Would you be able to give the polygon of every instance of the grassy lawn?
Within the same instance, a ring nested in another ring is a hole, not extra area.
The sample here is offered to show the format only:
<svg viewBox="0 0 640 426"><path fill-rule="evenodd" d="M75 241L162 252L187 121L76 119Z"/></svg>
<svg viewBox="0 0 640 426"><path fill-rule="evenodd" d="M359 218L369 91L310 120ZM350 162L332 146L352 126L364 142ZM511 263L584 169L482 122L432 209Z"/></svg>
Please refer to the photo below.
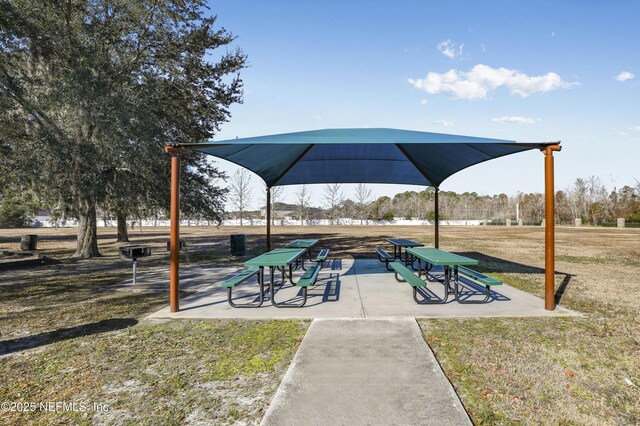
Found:
<svg viewBox="0 0 640 426"><path fill-rule="evenodd" d="M599 231L585 232L560 235L558 247L556 288L562 288L561 304L584 313L582 318L519 318L499 319L419 320L426 338L473 420L477 424L562 424L567 425L640 424L640 354L639 286L637 279L639 270L638 235L632 234L626 239L621 232L594 236ZM500 244L484 252L496 258L506 258L509 262L483 262L479 268L515 287L542 297L544 285L543 275L521 268L522 264L535 264L535 259L525 252L532 249L528 236L513 234L510 244ZM464 250L464 243L459 243L457 250ZM541 249L535 246L532 254Z"/></svg>
<svg viewBox="0 0 640 426"><path fill-rule="evenodd" d="M109 287L131 277L130 262L118 260L113 230L100 229L103 258L90 261L73 261L66 258L73 250L73 230L40 230L40 250L60 262L48 266L2 272L0 320L0 394L9 401L70 401L109 405L109 411L29 413L7 412L0 414L0 424L57 424L80 423L104 424L253 423L259 422L309 324L301 321L247 321L145 320L146 315L168 304L167 292ZM437 320L419 320L426 338L476 424L640 424L640 283L640 230L558 228L557 233L556 289L558 303L584 313L583 317ZM479 269L525 291L542 297L544 285L543 229L528 227L442 227L441 248L480 259ZM401 227L278 227L274 229L274 246L295 238L318 238L338 257L373 257L374 247L384 247L384 238L407 237L432 245L431 228ZM261 252L264 246L263 228L183 228L182 237L188 242L191 264L231 264L242 260L229 256L229 233L247 233L247 258ZM152 246L155 254L141 263L141 270L167 267L166 228L133 230L132 241ZM0 230L0 250L17 250L19 231Z"/></svg>
<svg viewBox="0 0 640 426"><path fill-rule="evenodd" d="M0 365L1 392L5 401L73 401L91 407L96 403L108 406L108 411L66 412L33 413L3 412L0 418L2 424L112 424L177 425L187 422L210 424L229 424L237 422L259 422L305 332L307 323L291 321L224 321L168 320L160 322L142 321L138 325L117 331L54 342L40 349L3 359Z"/></svg>
<svg viewBox="0 0 640 426"><path fill-rule="evenodd" d="M113 244L109 235L103 235L100 246L104 257L89 261L67 259L72 250L72 238L59 238L59 229L55 239L41 238L42 252L57 261L50 265L2 272L0 316L0 393L2 401L25 402L74 402L77 411L60 410L28 412L0 411L0 424L134 424L138 425L209 424L255 424L260 421L308 327L308 321L286 321L145 320L146 315L168 304L168 292L111 286L131 278L131 263L117 258L117 245ZM156 247L154 256L141 262L141 273L154 268L167 267L163 236L149 236L145 242ZM16 245L0 234L0 250L16 250ZM225 253L218 251L215 263L228 263L233 260ZM202 263L212 261L201 254Z"/></svg>

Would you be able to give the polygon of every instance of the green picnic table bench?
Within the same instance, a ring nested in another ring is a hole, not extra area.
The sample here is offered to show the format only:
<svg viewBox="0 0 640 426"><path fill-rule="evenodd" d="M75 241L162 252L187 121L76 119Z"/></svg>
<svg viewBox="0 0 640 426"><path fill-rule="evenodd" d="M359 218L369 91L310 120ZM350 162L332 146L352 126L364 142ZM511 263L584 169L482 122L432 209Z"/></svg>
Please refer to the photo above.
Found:
<svg viewBox="0 0 640 426"><path fill-rule="evenodd" d="M228 302L232 307L239 308L249 308L260 307L264 301L264 286L262 281L260 278L260 267L252 267L242 271L238 274L222 282L222 287L227 289L227 294ZM251 278L254 275L258 277L258 284L260 284L260 289L259 302L256 304L237 304L232 301L232 289Z"/></svg>
<svg viewBox="0 0 640 426"><path fill-rule="evenodd" d="M271 286L271 301L273 305L278 308L299 308L304 307L307 301L308 293L308 287L315 285L319 273L321 269L321 265L319 263L306 269L302 276L296 281L290 280L293 286L302 288L302 295L303 299L300 304L282 303L275 302L275 292L272 284Z"/></svg>
<svg viewBox="0 0 640 426"><path fill-rule="evenodd" d="M492 277L488 276L464 266L458 266L458 273L476 282L485 286L485 298L482 300L461 300L457 299L459 303L467 304L471 304L486 303L490 297L491 287L501 285L503 282ZM458 286L458 277L455 277L455 285ZM456 288L456 296L458 292Z"/></svg>
<svg viewBox="0 0 640 426"><path fill-rule="evenodd" d="M394 256L390 254L386 251L385 250L380 248L376 248L375 251L378 257L378 260L385 263L385 268L390 271L392 271L388 264L394 260Z"/></svg>
<svg viewBox="0 0 640 426"><path fill-rule="evenodd" d="M314 246L320 241L316 239L297 239L288 243L283 247L287 248L304 249L306 254L311 262L311 251ZM306 271L305 263L305 259L304 255L296 259L296 265L295 269L301 268Z"/></svg>
<svg viewBox="0 0 640 426"><path fill-rule="evenodd" d="M326 260L330 251L329 249L325 248L320 251L315 260L318 263L323 267Z"/></svg>
<svg viewBox="0 0 640 426"><path fill-rule="evenodd" d="M400 282L406 282L413 287L413 299L418 304L443 304L447 302L449 293L446 289L443 299L434 298L434 300L426 299L419 300L417 296L417 291L418 287L427 287L427 282L422 279L404 265L402 262L393 262L389 263L389 266L394 272L395 279ZM402 280L398 277L402 277Z"/></svg>
<svg viewBox="0 0 640 426"><path fill-rule="evenodd" d="M308 288L316 283L320 271L322 267L321 261L327 257L329 250L325 249L320 261L306 270L298 280L294 282L292 264L305 254L306 248L279 248L244 262L247 269L222 282L222 287L227 288L228 302L232 307L245 308L256 308L262 306L264 301L265 283L265 268L269 268L270 280L268 290L271 294L271 302L274 307L283 308L303 307L307 303ZM260 291L258 303L236 304L232 299L232 289L248 280L257 274ZM288 278L293 286L302 288L302 302L298 304L284 303L278 303L275 299L275 286L282 286L286 280ZM282 281L275 284L274 275L275 270L282 271ZM287 276L286 270L288 266L289 272Z"/></svg>
<svg viewBox="0 0 640 426"><path fill-rule="evenodd" d="M456 302L463 304L476 304L489 302L491 294L491 286L502 285L501 281L471 269L467 266L479 264L476 260L456 254L433 248L408 248L406 253L418 259L418 275L414 274L406 265L402 265L397 262L390 263L389 266L393 269L396 280L408 282L413 288L413 297L417 304L437 304L446 303L450 290L450 280L454 285L453 292ZM443 266L445 270L444 278L445 294L442 299L432 299L417 300L417 288L427 286L429 265L436 265ZM460 298L460 285L459 274L474 282L484 285L486 290L484 299L480 300L464 298ZM422 272L421 261L426 262L426 270L427 281L422 280L420 276Z"/></svg>

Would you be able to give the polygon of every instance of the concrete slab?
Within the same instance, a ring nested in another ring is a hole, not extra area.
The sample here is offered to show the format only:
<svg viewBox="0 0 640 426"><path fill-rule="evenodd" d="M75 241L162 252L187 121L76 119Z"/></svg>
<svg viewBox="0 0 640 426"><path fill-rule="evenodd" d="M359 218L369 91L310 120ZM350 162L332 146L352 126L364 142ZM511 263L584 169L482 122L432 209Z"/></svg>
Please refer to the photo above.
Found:
<svg viewBox="0 0 640 426"><path fill-rule="evenodd" d="M238 266L216 267L182 265L180 272L180 286L182 291L196 292L219 283L227 277L236 273L242 269ZM168 291L169 287L168 274L168 268L164 267L148 267L142 263L138 268L137 281L134 286L132 278L117 284L108 287L109 290L121 290Z"/></svg>
<svg viewBox="0 0 640 426"><path fill-rule="evenodd" d="M447 303L440 305L419 305L414 302L412 296L412 289L408 284L398 282L394 279L393 274L387 271L381 263L375 260L365 260L356 262L354 266L355 272L361 291L361 295L366 317L385 317L403 315L415 317L437 318L462 317L520 317L543 316L570 316L579 314L563 307L557 307L555 311L545 311L544 306L544 301L538 297L504 284L492 290L492 299L489 303L473 305L460 304L450 295ZM475 292L474 298L481 298L485 287L476 285L469 281L463 280L465 291ZM444 295L444 286L439 283L429 283L426 294L430 296L434 294L441 299ZM436 267L434 271L434 275L442 275L442 270Z"/></svg>
<svg viewBox="0 0 640 426"><path fill-rule="evenodd" d="M413 318L397 319L356 319L346 320L316 319L311 325L261 424L265 426L332 425L471 425L470 420L452 387L423 338L419 327Z"/></svg>
<svg viewBox="0 0 640 426"><path fill-rule="evenodd" d="M301 309L277 308L271 305L270 301L266 300L262 307L257 309L241 309L233 308L228 304L226 291L219 283L236 272L224 274L220 271L216 273L221 278L213 284L192 295L180 301L180 312L171 314L168 307L161 310L151 315L152 318L164 317L179 318L241 318L258 319L281 318L360 318L364 316L353 268L353 260L333 260L328 262L320 274L316 285L308 290L308 303ZM258 296L258 287L254 280L235 288L233 294L235 303L252 303L256 301ZM298 302L301 289L288 284L276 291L276 300L280 302L290 300L294 303ZM303 272L296 272L297 276Z"/></svg>
<svg viewBox="0 0 640 426"><path fill-rule="evenodd" d="M150 317L191 318L241 318L258 319L281 318L377 318L400 317L452 318L459 317L517 317L540 316L571 316L580 314L560 306L554 311L546 311L542 299L507 285L497 286L490 303L478 305L461 305L451 297L447 304L439 305L417 305L412 298L412 289L408 284L396 282L392 273L386 271L382 263L374 259L357 260L347 259L335 259L329 261L320 274L317 285L310 289L307 305L301 309L280 309L273 307L268 299L260 309L237 309L229 306L226 299L226 290L220 287L220 282L238 271L237 267L212 268L200 267L186 267L181 270L181 289L200 290L180 301L181 311L172 315L167 307L155 313ZM153 288L168 288L168 270L161 273L141 273L139 286ZM250 302L257 299L257 285L247 282L233 291L238 303ZM300 289L287 285L275 294L278 301L298 298ZM427 289L439 296L443 296L444 286L438 283L430 283ZM467 291L474 288L467 282Z"/></svg>

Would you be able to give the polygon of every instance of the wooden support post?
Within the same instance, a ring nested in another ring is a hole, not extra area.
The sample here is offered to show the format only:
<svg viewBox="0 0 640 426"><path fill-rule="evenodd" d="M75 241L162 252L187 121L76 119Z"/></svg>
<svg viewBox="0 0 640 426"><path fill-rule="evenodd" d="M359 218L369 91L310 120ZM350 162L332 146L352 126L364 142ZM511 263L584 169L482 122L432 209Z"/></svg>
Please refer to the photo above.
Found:
<svg viewBox="0 0 640 426"><path fill-rule="evenodd" d="M266 192L266 239L267 237L266 244L266 250L267 252L271 250L271 194L270 187L267 187Z"/></svg>
<svg viewBox="0 0 640 426"><path fill-rule="evenodd" d="M434 210L435 222L434 220L435 243L434 245L437 250L439 247L439 198L438 200L439 193L439 189L440 188L436 187L435 188Z"/></svg>
<svg viewBox="0 0 640 426"><path fill-rule="evenodd" d="M164 151L171 154L171 193L170 200L171 204L170 209L170 306L170 312L174 313L179 311L179 236L180 204L180 155L184 149L178 147L167 146Z"/></svg>
<svg viewBox="0 0 640 426"><path fill-rule="evenodd" d="M548 145L543 151L545 158L545 309L553 311L555 307L555 224L554 200L555 198L554 185L554 161L553 152L562 150L559 145Z"/></svg>

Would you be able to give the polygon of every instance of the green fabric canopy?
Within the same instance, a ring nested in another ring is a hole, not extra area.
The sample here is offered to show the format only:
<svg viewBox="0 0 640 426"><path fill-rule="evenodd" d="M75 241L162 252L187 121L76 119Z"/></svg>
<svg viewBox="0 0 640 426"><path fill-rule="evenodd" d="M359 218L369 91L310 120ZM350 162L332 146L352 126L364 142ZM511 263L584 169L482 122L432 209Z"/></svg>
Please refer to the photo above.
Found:
<svg viewBox="0 0 640 426"><path fill-rule="evenodd" d="M532 149L539 149L559 142L537 143L519 143L515 141L382 128L367 128L363 129L328 129L180 145L235 163L252 171L261 177L268 187L285 185L327 183L372 183L411 184L437 187L451 175L470 166L492 159Z"/></svg>

